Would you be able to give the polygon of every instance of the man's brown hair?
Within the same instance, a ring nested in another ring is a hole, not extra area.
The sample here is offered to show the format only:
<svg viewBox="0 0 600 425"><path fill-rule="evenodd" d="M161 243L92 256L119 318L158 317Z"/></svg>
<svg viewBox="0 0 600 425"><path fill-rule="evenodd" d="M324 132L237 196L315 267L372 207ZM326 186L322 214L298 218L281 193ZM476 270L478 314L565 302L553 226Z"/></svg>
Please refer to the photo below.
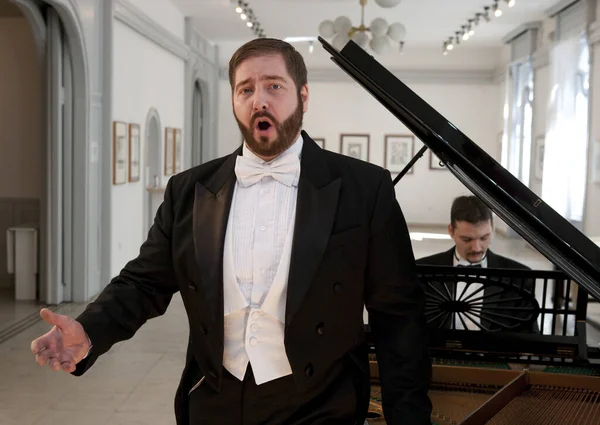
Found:
<svg viewBox="0 0 600 425"><path fill-rule="evenodd" d="M477 226L478 223L490 221L493 226L493 217L491 209L476 196L460 196L454 200L451 209L451 224L454 229L457 221L464 221Z"/></svg>
<svg viewBox="0 0 600 425"><path fill-rule="evenodd" d="M244 44L234 53L229 62L229 81L233 92L235 81L235 73L240 64L245 60L249 58L260 56L281 54L285 62L287 70L296 85L298 93L303 86L307 84L307 69L302 55L290 44L281 40L270 38L256 38Z"/></svg>

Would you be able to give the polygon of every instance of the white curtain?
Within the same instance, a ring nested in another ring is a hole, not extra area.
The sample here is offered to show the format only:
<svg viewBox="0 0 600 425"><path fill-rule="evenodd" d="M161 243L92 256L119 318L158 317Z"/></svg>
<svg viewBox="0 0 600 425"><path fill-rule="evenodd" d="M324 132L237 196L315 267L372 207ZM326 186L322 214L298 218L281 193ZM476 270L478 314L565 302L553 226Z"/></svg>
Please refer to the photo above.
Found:
<svg viewBox="0 0 600 425"><path fill-rule="evenodd" d="M551 91L549 99L543 166L542 199L565 218L575 221L581 221L583 217L587 168L587 141L588 137L587 114L587 98L581 94L581 58L585 44L578 35L558 42L551 51Z"/></svg>

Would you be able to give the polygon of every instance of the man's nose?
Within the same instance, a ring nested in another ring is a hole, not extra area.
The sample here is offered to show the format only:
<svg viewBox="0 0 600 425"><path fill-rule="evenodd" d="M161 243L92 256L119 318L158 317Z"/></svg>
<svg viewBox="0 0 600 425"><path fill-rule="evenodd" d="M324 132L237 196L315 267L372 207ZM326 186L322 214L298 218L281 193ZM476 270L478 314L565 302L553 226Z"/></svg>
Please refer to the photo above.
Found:
<svg viewBox="0 0 600 425"><path fill-rule="evenodd" d="M253 107L255 111L263 110L267 110L268 108L268 103L266 97L263 92L257 90L253 104Z"/></svg>

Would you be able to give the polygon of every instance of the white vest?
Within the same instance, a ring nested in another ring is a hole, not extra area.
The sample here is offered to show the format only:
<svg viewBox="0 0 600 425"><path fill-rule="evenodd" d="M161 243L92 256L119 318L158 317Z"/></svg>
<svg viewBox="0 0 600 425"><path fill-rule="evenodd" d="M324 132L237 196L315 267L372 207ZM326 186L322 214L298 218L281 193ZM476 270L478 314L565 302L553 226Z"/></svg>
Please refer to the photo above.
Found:
<svg viewBox="0 0 600 425"><path fill-rule="evenodd" d="M284 340L285 317L287 288L295 220L295 214L290 222L279 265L273 282L260 308L251 308L241 291L235 273L233 260L231 219L228 222L224 247L223 270L224 300L224 341L223 364L226 369L239 380L243 380L249 361L251 365L255 380L258 385L293 373L285 351Z"/></svg>

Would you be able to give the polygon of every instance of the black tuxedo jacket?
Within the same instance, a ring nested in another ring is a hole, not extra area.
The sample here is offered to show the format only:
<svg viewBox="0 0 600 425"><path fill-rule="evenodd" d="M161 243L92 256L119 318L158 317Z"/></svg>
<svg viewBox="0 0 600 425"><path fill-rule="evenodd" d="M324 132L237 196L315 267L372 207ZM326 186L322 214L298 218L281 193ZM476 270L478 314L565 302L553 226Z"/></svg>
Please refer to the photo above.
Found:
<svg viewBox="0 0 600 425"><path fill-rule="evenodd" d="M488 249L487 254L487 267L494 269L512 269L531 270L528 266L513 260L497 254ZM453 267L455 248L454 246L450 250L416 260L417 264L447 266ZM495 299L511 298L515 295L508 293L494 297L490 297L490 287L485 287L483 294L488 296L487 300L491 301ZM526 278L523 283L523 288L530 292L533 290L534 283L532 279ZM523 332L539 332L539 327L535 321L531 326L523 330ZM501 304L506 306L521 307L524 305L519 301L514 302L506 302ZM501 329L497 326L484 320L482 322L491 329ZM520 279L513 279L513 285L520 285ZM520 313L511 312L510 314L518 317ZM438 327L439 323L431 323L430 326ZM446 321L446 328L450 328L450 322ZM492 287L491 292L498 291ZM497 318L498 322L503 319Z"/></svg>
<svg viewBox="0 0 600 425"><path fill-rule="evenodd" d="M317 385L333 366L342 362L355 369L361 380L361 415L366 415L369 399L368 358L364 347L363 304L367 307L379 364L384 397L383 404L388 424L423 425L430 423L431 404L427 394L431 371L424 317L424 294L415 274L415 262L406 224L397 201L389 172L377 166L323 150L304 132L295 226L286 305L285 346L297 388L303 390ZM190 330L186 364L176 397L175 407L178 424L187 424L187 393L201 375L218 392L221 384L224 329L222 263L225 232L236 178L234 170L236 158L242 151L241 146L236 152L175 175L168 182L163 202L137 258L129 262L77 319L83 325L93 344L89 357L80 362L74 374L81 375L116 342L130 338L148 319L164 314L175 291L180 291L187 312Z"/></svg>

